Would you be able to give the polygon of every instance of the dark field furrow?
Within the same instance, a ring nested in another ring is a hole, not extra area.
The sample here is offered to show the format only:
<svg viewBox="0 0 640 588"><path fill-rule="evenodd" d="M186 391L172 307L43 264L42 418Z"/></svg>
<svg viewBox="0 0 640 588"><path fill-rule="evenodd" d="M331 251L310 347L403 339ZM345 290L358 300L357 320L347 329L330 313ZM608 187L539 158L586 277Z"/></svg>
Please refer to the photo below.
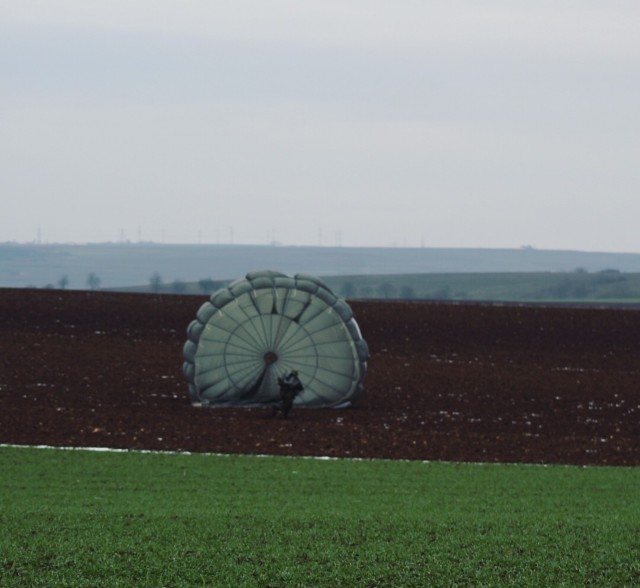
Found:
<svg viewBox="0 0 640 588"><path fill-rule="evenodd" d="M0 443L99 446L209 452L515 462L640 465L640 396L638 392L638 358L640 347L640 310L353 301L351 305L371 352L365 393L354 408L343 410L295 410L289 420L267 418L271 411L251 409L201 409L190 407L181 370L185 330L206 298L46 290L1 289L0 300Z"/></svg>

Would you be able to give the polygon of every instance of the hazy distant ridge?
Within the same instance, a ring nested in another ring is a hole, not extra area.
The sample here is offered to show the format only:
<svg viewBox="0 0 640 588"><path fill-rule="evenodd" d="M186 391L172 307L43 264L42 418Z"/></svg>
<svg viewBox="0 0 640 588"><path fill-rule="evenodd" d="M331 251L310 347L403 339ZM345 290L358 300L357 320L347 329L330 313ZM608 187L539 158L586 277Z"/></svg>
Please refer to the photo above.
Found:
<svg viewBox="0 0 640 588"><path fill-rule="evenodd" d="M205 278L225 280L243 276L249 271L260 269L275 269L289 274L308 273L320 276L419 273L515 272L549 272L572 271L581 268L590 272L615 269L625 272L640 272L640 254L544 250L530 249L393 248L313 247L242 245L193 245L123 244L56 245L28 245L0 244L0 287L17 287L55 285L66 275L69 289L85 289L88 275L92 273L99 278L101 287L112 288L146 284L155 272L167 283L175 280L196 281Z"/></svg>

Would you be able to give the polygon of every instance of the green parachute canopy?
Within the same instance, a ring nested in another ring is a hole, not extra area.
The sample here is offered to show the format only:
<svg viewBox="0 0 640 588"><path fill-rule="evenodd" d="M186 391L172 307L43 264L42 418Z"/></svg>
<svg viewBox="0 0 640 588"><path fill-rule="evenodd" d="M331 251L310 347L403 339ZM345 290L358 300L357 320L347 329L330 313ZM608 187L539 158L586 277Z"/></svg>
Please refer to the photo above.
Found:
<svg viewBox="0 0 640 588"><path fill-rule="evenodd" d="M271 405L279 400L278 377L284 377L290 370L297 369L305 390L296 397L295 405L309 407L347 406L362 393L369 352L349 306L316 277L300 274L291 277L275 271L252 272L211 295L210 300L202 305L187 330L187 339L183 351L185 361L183 367L192 403L213 406L242 406L251 407Z"/></svg>

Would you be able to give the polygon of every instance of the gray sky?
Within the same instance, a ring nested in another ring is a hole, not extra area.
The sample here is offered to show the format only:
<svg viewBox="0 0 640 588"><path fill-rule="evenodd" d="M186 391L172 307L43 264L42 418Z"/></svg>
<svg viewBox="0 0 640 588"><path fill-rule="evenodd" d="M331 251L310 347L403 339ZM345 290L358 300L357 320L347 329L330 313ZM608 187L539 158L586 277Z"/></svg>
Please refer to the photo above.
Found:
<svg viewBox="0 0 640 588"><path fill-rule="evenodd" d="M266 243L274 239L285 244L362 246L517 247L640 252L640 1L610 0L465 0L109 0L0 0L0 241L44 241L52 242L133 241Z"/></svg>

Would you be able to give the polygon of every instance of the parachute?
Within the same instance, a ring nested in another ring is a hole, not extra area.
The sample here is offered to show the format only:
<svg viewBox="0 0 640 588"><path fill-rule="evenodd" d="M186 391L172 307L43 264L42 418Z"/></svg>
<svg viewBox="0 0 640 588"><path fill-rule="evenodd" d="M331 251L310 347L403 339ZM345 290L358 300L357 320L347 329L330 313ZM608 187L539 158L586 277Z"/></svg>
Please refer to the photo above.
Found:
<svg viewBox="0 0 640 588"><path fill-rule="evenodd" d="M308 407L340 407L349 405L362 393L369 352L349 305L337 296L318 278L299 273L292 277L274 271L252 272L217 291L200 308L187 330L187 339L183 349L183 371L188 384L190 397L193 405L255 407L271 405L279 400L278 377L283 377L292 370L297 370L304 389L295 399L294 405Z"/></svg>

